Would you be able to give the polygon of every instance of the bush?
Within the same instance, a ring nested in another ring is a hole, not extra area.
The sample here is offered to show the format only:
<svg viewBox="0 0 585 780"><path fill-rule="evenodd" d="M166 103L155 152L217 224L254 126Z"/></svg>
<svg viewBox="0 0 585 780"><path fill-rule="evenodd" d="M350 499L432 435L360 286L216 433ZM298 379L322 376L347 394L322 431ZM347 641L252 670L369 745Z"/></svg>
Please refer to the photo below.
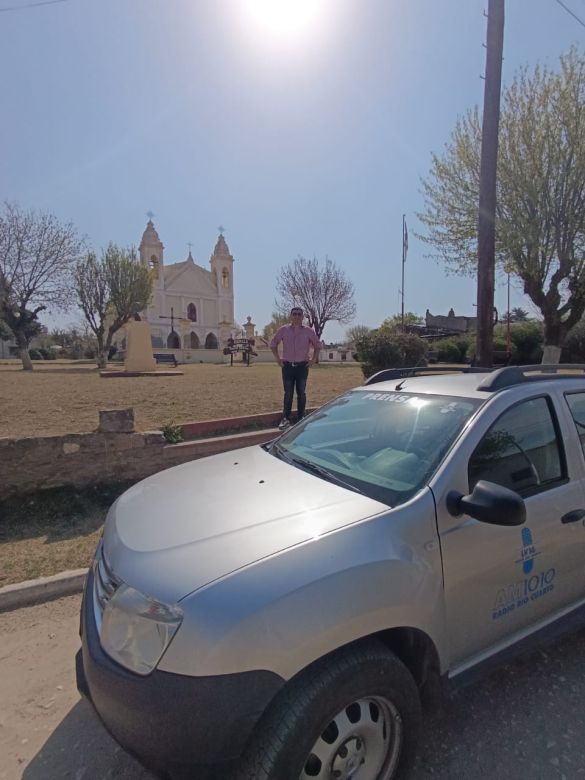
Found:
<svg viewBox="0 0 585 780"><path fill-rule="evenodd" d="M582 320L572 328L567 337L561 355L561 361L571 363L585 363L585 321Z"/></svg>
<svg viewBox="0 0 585 780"><path fill-rule="evenodd" d="M541 323L533 321L517 323L511 324L510 336L513 347L512 354L512 362L518 364L536 364L541 362L543 350L543 328Z"/></svg>
<svg viewBox="0 0 585 780"><path fill-rule="evenodd" d="M40 354L42 359L47 360L56 360L56 353L50 348L41 347L37 350Z"/></svg>
<svg viewBox="0 0 585 780"><path fill-rule="evenodd" d="M464 337L459 338L455 337L451 338L440 339L432 344L432 349L437 352L437 358L439 362L454 363L460 363L465 362L469 343Z"/></svg>
<svg viewBox="0 0 585 780"><path fill-rule="evenodd" d="M171 422L162 426L161 430L166 441L173 444L182 442L184 439L181 426L175 424Z"/></svg>
<svg viewBox="0 0 585 780"><path fill-rule="evenodd" d="M389 368L425 365L424 358L426 343L418 336L409 334L395 333L385 329L373 331L359 338L356 342L356 353L361 363L362 372L365 379L378 371Z"/></svg>
<svg viewBox="0 0 585 780"><path fill-rule="evenodd" d="M39 349L29 349L29 355L31 360L43 360L44 358Z"/></svg>

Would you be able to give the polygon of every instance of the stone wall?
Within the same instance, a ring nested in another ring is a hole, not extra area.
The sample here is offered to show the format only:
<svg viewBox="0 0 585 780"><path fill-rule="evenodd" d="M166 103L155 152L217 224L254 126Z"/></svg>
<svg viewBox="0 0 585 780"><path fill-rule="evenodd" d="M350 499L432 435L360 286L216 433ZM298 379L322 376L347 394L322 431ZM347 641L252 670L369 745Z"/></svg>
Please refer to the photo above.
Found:
<svg viewBox="0 0 585 780"><path fill-rule="evenodd" d="M0 438L0 500L14 494L24 494L36 490L66 485L81 487L107 482L138 480L163 469L198 458L266 441L274 437L274 429L268 429L173 444L168 444L160 431L135 432L132 409L100 412L100 425L97 431L90 433L34 438ZM207 423L207 436L210 429Z"/></svg>

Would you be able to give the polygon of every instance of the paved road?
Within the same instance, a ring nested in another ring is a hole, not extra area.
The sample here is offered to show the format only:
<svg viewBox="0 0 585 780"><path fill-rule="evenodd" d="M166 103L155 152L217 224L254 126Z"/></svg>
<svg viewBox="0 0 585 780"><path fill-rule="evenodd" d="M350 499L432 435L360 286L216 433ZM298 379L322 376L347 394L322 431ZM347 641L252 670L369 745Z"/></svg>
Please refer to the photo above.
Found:
<svg viewBox="0 0 585 780"><path fill-rule="evenodd" d="M585 780L585 673L585 630L500 669L481 683L457 693L447 704L444 714L428 721L413 780L465 780L481 776L485 780ZM80 597L76 596L0 615L0 779L55 780L62 777L77 780L153 780L151 776L110 739L88 705L78 697L75 686L73 657L79 645L77 633Z"/></svg>

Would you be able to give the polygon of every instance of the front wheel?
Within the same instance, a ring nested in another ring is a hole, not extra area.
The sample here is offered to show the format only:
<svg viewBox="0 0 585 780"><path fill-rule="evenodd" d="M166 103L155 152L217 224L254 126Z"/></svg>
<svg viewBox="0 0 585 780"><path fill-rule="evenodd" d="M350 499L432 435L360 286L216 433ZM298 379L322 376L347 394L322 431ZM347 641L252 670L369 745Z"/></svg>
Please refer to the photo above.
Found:
<svg viewBox="0 0 585 780"><path fill-rule="evenodd" d="M406 775L414 757L421 717L420 700L415 682L403 663L380 643L372 639L338 651L305 669L285 687L260 721L237 774L237 780L395 780Z"/></svg>

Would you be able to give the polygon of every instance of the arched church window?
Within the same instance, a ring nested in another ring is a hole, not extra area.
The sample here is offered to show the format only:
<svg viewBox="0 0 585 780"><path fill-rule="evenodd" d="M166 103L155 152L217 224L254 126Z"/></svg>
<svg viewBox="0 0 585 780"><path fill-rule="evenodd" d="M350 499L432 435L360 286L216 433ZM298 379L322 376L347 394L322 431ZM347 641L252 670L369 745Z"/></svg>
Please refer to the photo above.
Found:
<svg viewBox="0 0 585 780"><path fill-rule="evenodd" d="M197 322L197 312L196 307L194 303L189 303L187 309L187 315L189 320L193 322Z"/></svg>
<svg viewBox="0 0 585 780"><path fill-rule="evenodd" d="M229 272L228 270L225 266L222 271L222 287L227 289L229 286Z"/></svg>
<svg viewBox="0 0 585 780"><path fill-rule="evenodd" d="M156 348L160 348L164 347L163 340L160 336L161 335L152 335L151 338L151 343L152 347Z"/></svg>
<svg viewBox="0 0 585 780"><path fill-rule="evenodd" d="M196 333L192 332L190 335L190 347L193 349L198 349L200 346L200 342L198 337Z"/></svg>
<svg viewBox="0 0 585 780"><path fill-rule="evenodd" d="M209 333L206 338L205 343L205 349L218 349L218 340L214 333Z"/></svg>
<svg viewBox="0 0 585 780"><path fill-rule="evenodd" d="M167 348L172 349L180 349L180 340L178 335L175 331L171 331L167 339Z"/></svg>

